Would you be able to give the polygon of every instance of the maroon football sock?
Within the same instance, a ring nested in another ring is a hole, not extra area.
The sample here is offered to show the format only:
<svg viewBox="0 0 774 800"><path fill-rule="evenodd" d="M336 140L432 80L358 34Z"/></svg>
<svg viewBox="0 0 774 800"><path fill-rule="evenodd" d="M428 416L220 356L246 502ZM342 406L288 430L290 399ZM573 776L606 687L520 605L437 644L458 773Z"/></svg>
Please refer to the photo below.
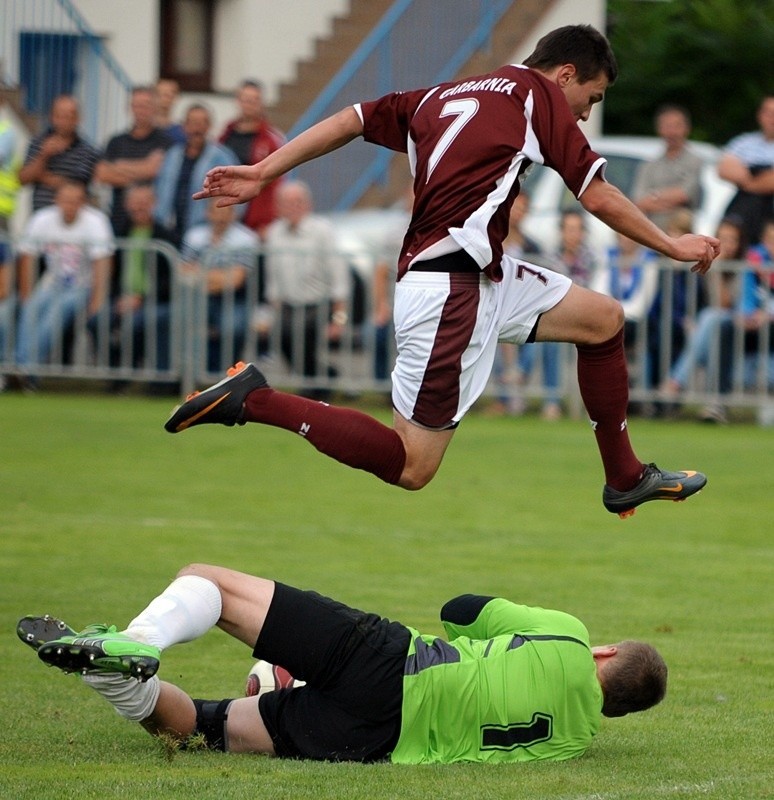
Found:
<svg viewBox="0 0 774 800"><path fill-rule="evenodd" d="M265 424L289 430L302 436L321 452L349 466L370 472L388 484L397 484L405 466L406 456L404 445L399 435L392 429L363 413L350 409L338 407L268 388L252 391L246 398L244 407L246 421Z"/></svg>
<svg viewBox="0 0 774 800"><path fill-rule="evenodd" d="M578 345L578 378L581 395L593 426L605 473L606 483L620 492L633 488L640 480L643 466L633 451L628 434L626 415L628 403L628 374L623 343L623 329L609 340L596 345Z"/></svg>

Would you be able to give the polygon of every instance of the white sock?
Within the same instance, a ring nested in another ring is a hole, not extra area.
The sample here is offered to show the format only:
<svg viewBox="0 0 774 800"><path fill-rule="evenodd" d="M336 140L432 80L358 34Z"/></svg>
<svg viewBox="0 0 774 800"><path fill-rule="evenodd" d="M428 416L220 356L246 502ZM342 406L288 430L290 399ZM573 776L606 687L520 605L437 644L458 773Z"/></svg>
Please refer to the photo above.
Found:
<svg viewBox="0 0 774 800"><path fill-rule="evenodd" d="M130 720L138 722L147 718L155 708L160 692L160 682L157 676L151 677L148 681L144 682L115 673L88 673L82 676L82 680L96 691L111 704L120 715Z"/></svg>
<svg viewBox="0 0 774 800"><path fill-rule="evenodd" d="M152 601L128 626L124 632L131 638L159 648L163 650L172 645L190 641L201 636L216 624L220 617L222 601L219 589L213 582L200 576L186 575L174 580L166 590Z"/></svg>

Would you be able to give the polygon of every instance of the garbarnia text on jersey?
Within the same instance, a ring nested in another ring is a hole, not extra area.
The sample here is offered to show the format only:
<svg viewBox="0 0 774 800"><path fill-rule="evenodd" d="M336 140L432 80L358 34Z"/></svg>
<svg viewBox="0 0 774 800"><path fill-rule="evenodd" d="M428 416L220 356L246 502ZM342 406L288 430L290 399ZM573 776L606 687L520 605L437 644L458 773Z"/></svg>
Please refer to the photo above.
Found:
<svg viewBox="0 0 774 800"><path fill-rule="evenodd" d="M465 92L474 91L490 91L511 94L516 85L516 81L509 81L504 78L487 78L482 80L472 81L465 81L449 88L443 91L438 98L443 98Z"/></svg>

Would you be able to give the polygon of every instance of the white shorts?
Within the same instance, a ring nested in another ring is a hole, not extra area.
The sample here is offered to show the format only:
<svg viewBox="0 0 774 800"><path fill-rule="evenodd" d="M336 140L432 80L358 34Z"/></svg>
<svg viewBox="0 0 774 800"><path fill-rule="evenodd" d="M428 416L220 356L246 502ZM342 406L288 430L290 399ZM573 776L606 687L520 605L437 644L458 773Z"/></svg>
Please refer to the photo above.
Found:
<svg viewBox="0 0 774 800"><path fill-rule="evenodd" d="M394 311L397 358L392 376L394 408L406 419L429 429L445 429L455 426L484 391L492 370L498 342L525 343L541 314L556 306L570 289L571 279L548 269L506 256L502 260L503 280L495 284L483 274L409 271L396 285Z"/></svg>

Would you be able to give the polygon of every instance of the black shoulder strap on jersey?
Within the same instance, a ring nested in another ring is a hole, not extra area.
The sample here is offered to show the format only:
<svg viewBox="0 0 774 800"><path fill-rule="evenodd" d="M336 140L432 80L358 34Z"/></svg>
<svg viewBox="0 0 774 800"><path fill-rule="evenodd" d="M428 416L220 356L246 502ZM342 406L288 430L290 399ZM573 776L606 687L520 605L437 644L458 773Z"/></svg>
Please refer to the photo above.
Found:
<svg viewBox="0 0 774 800"><path fill-rule="evenodd" d="M474 623L483 609L489 602L495 598L491 596L482 596L471 594L464 594L450 600L445 604L441 610L440 617L442 622L448 622L455 625L464 626Z"/></svg>

